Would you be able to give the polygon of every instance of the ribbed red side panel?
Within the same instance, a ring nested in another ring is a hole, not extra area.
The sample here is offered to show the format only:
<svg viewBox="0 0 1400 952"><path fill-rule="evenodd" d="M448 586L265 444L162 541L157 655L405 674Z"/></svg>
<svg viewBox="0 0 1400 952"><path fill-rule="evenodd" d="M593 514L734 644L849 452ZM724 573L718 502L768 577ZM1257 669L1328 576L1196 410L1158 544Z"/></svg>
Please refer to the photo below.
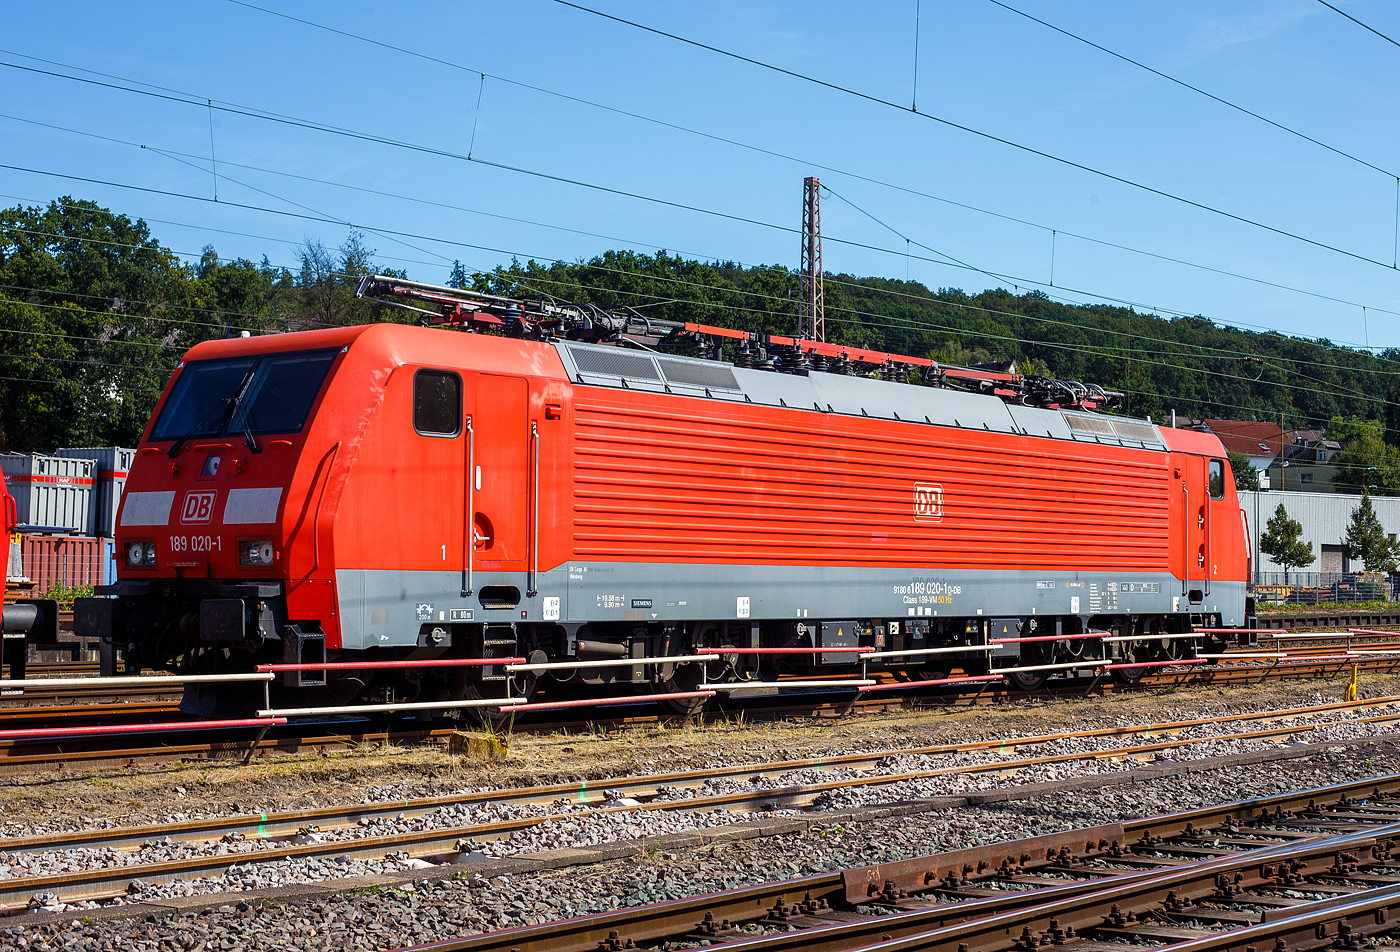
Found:
<svg viewBox="0 0 1400 952"><path fill-rule="evenodd" d="M1164 571L1168 568L1169 468L1166 454L1050 439L766 408L578 390L576 394L573 469L574 552L578 557L608 560L820 565ZM916 518L916 487L934 485L942 490L942 518ZM686 409L705 412L705 418L685 416Z"/></svg>

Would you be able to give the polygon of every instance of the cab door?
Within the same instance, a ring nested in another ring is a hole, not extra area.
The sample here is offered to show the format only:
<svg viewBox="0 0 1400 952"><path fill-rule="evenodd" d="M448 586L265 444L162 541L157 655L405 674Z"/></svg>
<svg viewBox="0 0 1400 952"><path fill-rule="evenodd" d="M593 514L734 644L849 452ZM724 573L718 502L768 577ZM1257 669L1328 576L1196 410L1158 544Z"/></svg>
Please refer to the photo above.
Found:
<svg viewBox="0 0 1400 952"><path fill-rule="evenodd" d="M1228 471L1225 461L1217 458L1206 459L1207 480L1206 485L1207 524L1206 557L1206 594L1210 594L1211 582L1216 579L1228 578L1237 573L1229 570L1238 558L1236 543L1242 531L1238 502L1231 484L1228 488L1226 482ZM1223 564L1227 572L1220 572Z"/></svg>
<svg viewBox="0 0 1400 952"><path fill-rule="evenodd" d="M529 554L530 511L530 466L531 434L528 416L528 384L524 378L482 373L476 379L469 412L474 443L473 459L471 463L473 543L473 569L484 571L526 571Z"/></svg>
<svg viewBox="0 0 1400 952"><path fill-rule="evenodd" d="M1186 576L1188 592L1199 590L1203 595L1209 592L1209 526L1211 511L1208 483L1208 459L1197 456L1187 456L1186 460L1184 485L1185 499Z"/></svg>

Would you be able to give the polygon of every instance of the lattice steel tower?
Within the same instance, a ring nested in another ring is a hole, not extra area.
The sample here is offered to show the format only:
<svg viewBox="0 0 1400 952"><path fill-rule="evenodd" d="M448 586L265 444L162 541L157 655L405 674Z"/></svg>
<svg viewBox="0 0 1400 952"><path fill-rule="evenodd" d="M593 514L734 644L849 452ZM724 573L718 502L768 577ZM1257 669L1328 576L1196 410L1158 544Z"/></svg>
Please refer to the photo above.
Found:
<svg viewBox="0 0 1400 952"><path fill-rule="evenodd" d="M820 183L817 177L807 177L804 181L803 231L802 243L801 290L797 337L825 341L823 282L820 217Z"/></svg>

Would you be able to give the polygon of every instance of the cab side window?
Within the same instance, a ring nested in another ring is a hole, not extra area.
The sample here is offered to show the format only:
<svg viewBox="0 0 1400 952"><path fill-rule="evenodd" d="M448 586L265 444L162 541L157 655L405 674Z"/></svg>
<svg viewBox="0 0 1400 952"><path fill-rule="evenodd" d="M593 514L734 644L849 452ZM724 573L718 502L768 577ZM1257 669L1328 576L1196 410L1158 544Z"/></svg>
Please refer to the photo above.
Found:
<svg viewBox="0 0 1400 952"><path fill-rule="evenodd" d="M1220 460L1211 460L1209 464L1208 477L1208 486L1209 494L1212 499L1223 499L1224 491L1224 462Z"/></svg>
<svg viewBox="0 0 1400 952"><path fill-rule="evenodd" d="M414 375L413 422L415 431L421 435L439 437L455 437L461 432L462 402L462 381L458 374L446 371L420 370Z"/></svg>

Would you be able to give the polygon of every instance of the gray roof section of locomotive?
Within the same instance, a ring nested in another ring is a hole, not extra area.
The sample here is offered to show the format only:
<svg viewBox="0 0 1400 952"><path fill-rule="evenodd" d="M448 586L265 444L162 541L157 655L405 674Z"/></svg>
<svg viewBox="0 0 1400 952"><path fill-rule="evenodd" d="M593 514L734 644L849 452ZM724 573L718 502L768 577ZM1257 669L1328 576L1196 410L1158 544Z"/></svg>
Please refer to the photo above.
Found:
<svg viewBox="0 0 1400 952"><path fill-rule="evenodd" d="M895 420L975 430L1157 450L1166 450L1156 426L1146 421L1081 412L1052 410L1008 404L998 397L944 388L916 386L864 377L814 372L802 375L738 368L726 362L681 357L613 346L556 341L556 346L570 379L579 384L673 394L842 415Z"/></svg>

